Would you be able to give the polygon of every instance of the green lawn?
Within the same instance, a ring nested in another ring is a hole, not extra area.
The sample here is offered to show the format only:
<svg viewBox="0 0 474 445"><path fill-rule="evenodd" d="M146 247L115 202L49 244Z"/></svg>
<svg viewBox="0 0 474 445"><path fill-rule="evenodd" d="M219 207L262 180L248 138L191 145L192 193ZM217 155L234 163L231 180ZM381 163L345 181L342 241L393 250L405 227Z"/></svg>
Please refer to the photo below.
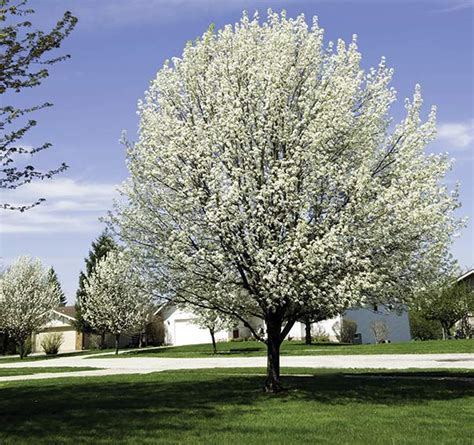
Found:
<svg viewBox="0 0 474 445"><path fill-rule="evenodd" d="M53 360L58 358L67 357L71 357L83 355L96 354L101 354L115 351L115 349L106 349L102 350L90 350L73 352L63 353L55 355L46 355L44 354L40 355L28 356L21 360L18 356L0 356L0 364L4 363L25 362L43 360Z"/></svg>
<svg viewBox="0 0 474 445"><path fill-rule="evenodd" d="M44 373L54 373L69 372L84 371L100 369L102 368L88 367L46 367L36 368L32 368L0 368L0 377L22 375L28 375Z"/></svg>
<svg viewBox="0 0 474 445"><path fill-rule="evenodd" d="M288 391L275 396L262 393L263 369L216 369L210 370L177 371L144 375L77 378L0 383L0 440L1 444L226 444L289 444L293 443L344 444L472 444L474 407L473 373L468 371L410 372L284 369L284 384Z"/></svg>
<svg viewBox="0 0 474 445"><path fill-rule="evenodd" d="M452 340L444 341L440 340L399 343L360 345L343 345L335 343L317 343L309 346L300 341L287 341L282 344L281 355L314 355L379 354L411 354L434 353L474 353L474 339L469 340ZM180 358L212 356L212 346L208 344L193 345L147 349L127 353L121 357L129 356L170 357ZM226 357L231 356L263 356L266 352L264 344L255 341L218 343L218 356Z"/></svg>

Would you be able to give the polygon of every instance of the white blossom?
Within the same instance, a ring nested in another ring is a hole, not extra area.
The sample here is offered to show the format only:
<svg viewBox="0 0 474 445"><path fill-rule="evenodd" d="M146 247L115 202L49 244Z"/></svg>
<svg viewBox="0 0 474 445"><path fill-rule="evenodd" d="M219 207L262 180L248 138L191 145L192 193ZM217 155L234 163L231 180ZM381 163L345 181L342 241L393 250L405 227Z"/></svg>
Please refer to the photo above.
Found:
<svg viewBox="0 0 474 445"><path fill-rule="evenodd" d="M135 333L141 330L150 313L151 298L138 274L130 258L123 251L110 251L106 256L99 260L92 274L85 282L85 290L87 297L87 303L83 310L83 317L95 330L109 332L116 336L118 342L119 336L125 333Z"/></svg>
<svg viewBox="0 0 474 445"><path fill-rule="evenodd" d="M51 311L60 304L60 295L56 286L49 280L48 269L44 268L39 259L33 259L27 256L21 256L3 273L0 279L0 331L4 331L9 334L19 346L21 356L23 356L23 350L24 342L35 333L50 319Z"/></svg>
<svg viewBox="0 0 474 445"><path fill-rule="evenodd" d="M266 23L245 16L233 27L229 25L216 32L210 29L202 38L186 47L182 56L164 64L139 105L140 127L138 143L128 146L129 179L122 191L128 203L118 206L112 220L121 236L163 292L189 303L199 303L246 320L249 315L263 318L277 343L282 340L293 324L307 312L327 308L337 312L374 296L397 304L409 298L421 275L437 268L460 222L452 214L458 205L457 198L442 182L450 165L445 156L426 154L425 147L435 136L435 108L423 122L421 89L417 85L412 99L406 101L406 117L394 127L388 113L397 93L390 85L393 72L383 58L377 68L363 71L356 37L347 45L340 39L335 46L324 47L323 32L315 18L310 29L303 15L293 19L269 11Z"/></svg>

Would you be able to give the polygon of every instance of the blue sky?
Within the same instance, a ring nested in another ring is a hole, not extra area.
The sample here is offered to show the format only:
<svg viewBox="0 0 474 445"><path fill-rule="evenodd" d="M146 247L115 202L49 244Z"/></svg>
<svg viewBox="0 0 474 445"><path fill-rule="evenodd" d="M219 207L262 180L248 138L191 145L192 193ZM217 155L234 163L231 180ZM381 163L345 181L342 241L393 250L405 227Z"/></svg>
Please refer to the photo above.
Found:
<svg viewBox="0 0 474 445"><path fill-rule="evenodd" d="M9 202L27 201L42 195L48 199L43 205L24 213L2 212L0 247L3 267L22 253L39 257L47 264L55 267L70 301L74 300L78 276L92 241L104 228L98 220L110 208L116 186L127 177L124 150L119 141L122 130L127 130L129 139L135 139L137 124L136 105L165 59L180 55L185 42L202 34L212 22L218 27L238 21L242 10L265 12L270 7L276 10L286 9L291 17L303 12L309 21L315 14L326 31L326 41L341 38L349 41L352 34L357 33L364 67L376 65L382 55L395 70L394 85L399 93L392 115L398 118L403 114L403 98L411 95L415 84L421 83L427 112L432 104L438 105L439 138L429 149L434 152L448 152L457 161L448 178L450 184L460 181L462 207L458 213L471 219L453 247L453 253L463 268L474 267L473 195L474 189L473 22L473 2L462 0L352 0L273 1L209 0L43 0L33 4L37 12L34 23L41 28L50 26L68 8L80 19L77 28L63 46L63 52L71 53L72 59L51 68L51 76L38 88L13 96L15 106L51 101L56 106L37 114L38 126L24 138L23 145L28 146L50 141L54 148L35 157L36 164L41 167L53 167L64 161L71 167L67 172L50 181L31 184L5 196Z"/></svg>

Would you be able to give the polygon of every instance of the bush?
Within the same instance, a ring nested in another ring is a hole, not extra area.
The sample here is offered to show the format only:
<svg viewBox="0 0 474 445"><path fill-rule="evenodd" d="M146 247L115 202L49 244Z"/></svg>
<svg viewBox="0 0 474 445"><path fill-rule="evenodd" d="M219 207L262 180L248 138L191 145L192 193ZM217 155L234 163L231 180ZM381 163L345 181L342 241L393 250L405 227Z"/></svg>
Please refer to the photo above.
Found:
<svg viewBox="0 0 474 445"><path fill-rule="evenodd" d="M146 325L145 332L147 343L154 346L160 346L164 344L165 340L165 329L163 317L160 315L155 315L150 322Z"/></svg>
<svg viewBox="0 0 474 445"><path fill-rule="evenodd" d="M88 342L86 348L92 350L96 350L101 349L101 336L97 334L91 332L88 336Z"/></svg>
<svg viewBox="0 0 474 445"><path fill-rule="evenodd" d="M325 343L330 342L330 338L326 331L319 326L317 326L313 329L312 338L312 342L319 343Z"/></svg>
<svg viewBox="0 0 474 445"><path fill-rule="evenodd" d="M439 321L429 320L424 318L421 312L415 311L410 311L409 316L411 335L414 340L436 340L442 338L442 327Z"/></svg>
<svg viewBox="0 0 474 445"><path fill-rule="evenodd" d="M355 321L348 319L343 319L341 324L338 320L333 326L333 330L337 339L341 343L353 343L357 330L357 324Z"/></svg>
<svg viewBox="0 0 474 445"><path fill-rule="evenodd" d="M58 352L63 342L63 335L60 333L51 333L44 336L41 342L41 346L44 351L47 355L56 355Z"/></svg>
<svg viewBox="0 0 474 445"><path fill-rule="evenodd" d="M387 324L384 320L378 319L380 320L375 320L370 323L370 327L374 337L375 341L377 344L382 343L384 343L388 341L388 337L390 332Z"/></svg>
<svg viewBox="0 0 474 445"><path fill-rule="evenodd" d="M469 316L464 316L460 321L458 324L456 332L455 338L462 339L467 339L474 338L474 325L471 324Z"/></svg>

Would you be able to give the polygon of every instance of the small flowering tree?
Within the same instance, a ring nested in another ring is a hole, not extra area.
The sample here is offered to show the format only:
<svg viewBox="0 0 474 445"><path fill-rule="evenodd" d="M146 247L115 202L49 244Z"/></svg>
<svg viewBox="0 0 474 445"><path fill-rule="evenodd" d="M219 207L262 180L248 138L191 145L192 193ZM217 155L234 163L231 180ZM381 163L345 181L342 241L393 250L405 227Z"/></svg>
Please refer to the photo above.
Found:
<svg viewBox="0 0 474 445"><path fill-rule="evenodd" d="M88 303L83 308L83 319L90 324L94 330L111 332L115 337L116 343L115 353L118 354L120 336L124 333L134 333L140 331L150 313L151 298L144 288L143 284L130 258L123 252L114 250L98 261L94 270L85 282L84 287Z"/></svg>
<svg viewBox="0 0 474 445"><path fill-rule="evenodd" d="M208 329L211 337L212 342L213 352L215 355L217 352L217 347L215 337L215 333L219 331L224 330L232 329L238 322L234 318L227 316L221 312L215 310L199 308L193 308L196 318L192 321L201 328Z"/></svg>
<svg viewBox="0 0 474 445"><path fill-rule="evenodd" d="M60 293L56 285L50 280L49 271L43 267L39 259L33 259L27 256L21 256L2 274L0 281L0 329L8 334L18 346L21 359L26 355L25 342L49 320L52 310L60 304Z"/></svg>
<svg viewBox="0 0 474 445"><path fill-rule="evenodd" d="M150 277L168 295L187 304L194 304L235 316L252 328L249 316L264 319L267 333L252 332L267 345L268 357L266 391L280 390L280 345L296 321L325 309L338 313L373 296L397 304L409 298L421 275L433 271L459 225L452 213L458 205L456 193L451 193L442 182L449 163L444 156L425 154L425 147L435 136L435 108L424 123L421 118L422 99L419 85L411 101L406 100L406 118L392 128L388 112L397 95L390 85L392 75L383 58L377 68L363 71L355 36L348 46L340 39L335 46L323 44L323 32L315 18L310 29L302 15L293 20L270 11L266 23L245 16L233 27L209 31L159 71L139 108L140 132L138 143L128 146L129 180L122 189L127 204L117 206L112 222Z"/></svg>

